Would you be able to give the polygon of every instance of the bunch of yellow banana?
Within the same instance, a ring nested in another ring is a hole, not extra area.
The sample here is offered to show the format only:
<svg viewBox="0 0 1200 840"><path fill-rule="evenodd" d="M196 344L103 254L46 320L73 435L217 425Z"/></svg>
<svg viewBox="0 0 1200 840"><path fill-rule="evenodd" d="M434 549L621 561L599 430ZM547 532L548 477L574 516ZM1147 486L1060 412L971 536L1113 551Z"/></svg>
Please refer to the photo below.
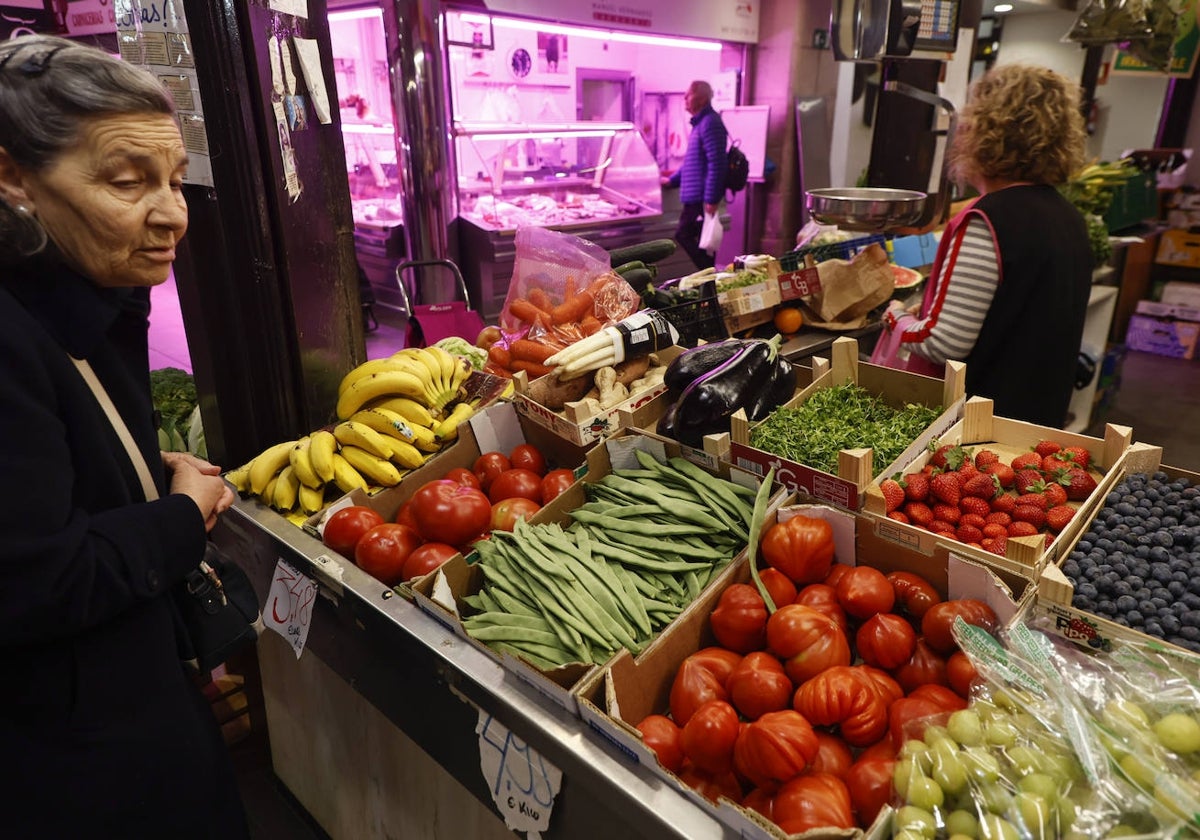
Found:
<svg viewBox="0 0 1200 840"><path fill-rule="evenodd" d="M401 397L413 400L434 414L438 414L460 397L460 389L474 368L469 361L437 347L403 349L386 358L368 361L354 368L343 378L339 386L336 412L339 419L346 420L358 410L382 398Z"/></svg>

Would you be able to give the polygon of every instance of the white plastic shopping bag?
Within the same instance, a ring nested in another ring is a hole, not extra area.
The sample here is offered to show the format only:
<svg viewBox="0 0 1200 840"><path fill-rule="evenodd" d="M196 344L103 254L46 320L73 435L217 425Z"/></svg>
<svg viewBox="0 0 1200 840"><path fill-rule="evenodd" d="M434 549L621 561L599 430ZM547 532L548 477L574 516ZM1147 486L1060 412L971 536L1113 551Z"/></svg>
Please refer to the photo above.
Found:
<svg viewBox="0 0 1200 840"><path fill-rule="evenodd" d="M723 228L718 213L706 214L704 218L699 244L701 248L711 254L715 254L721 243L723 235Z"/></svg>

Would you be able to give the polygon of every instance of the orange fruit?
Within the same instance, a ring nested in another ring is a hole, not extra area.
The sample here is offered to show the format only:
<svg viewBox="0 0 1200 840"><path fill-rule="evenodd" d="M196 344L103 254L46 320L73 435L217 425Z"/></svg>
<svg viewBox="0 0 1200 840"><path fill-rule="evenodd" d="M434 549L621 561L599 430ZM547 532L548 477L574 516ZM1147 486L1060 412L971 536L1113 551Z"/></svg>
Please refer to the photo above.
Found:
<svg viewBox="0 0 1200 840"><path fill-rule="evenodd" d="M773 320L775 328L785 335L797 332L803 324L803 316L799 309L792 307L782 307L776 310Z"/></svg>

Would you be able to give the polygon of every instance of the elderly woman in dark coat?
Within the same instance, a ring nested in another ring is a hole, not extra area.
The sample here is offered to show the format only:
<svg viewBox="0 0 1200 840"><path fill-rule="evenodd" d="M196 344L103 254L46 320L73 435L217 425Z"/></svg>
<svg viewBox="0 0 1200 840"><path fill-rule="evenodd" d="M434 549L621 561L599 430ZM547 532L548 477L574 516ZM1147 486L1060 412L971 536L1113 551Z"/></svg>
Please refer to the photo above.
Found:
<svg viewBox="0 0 1200 840"><path fill-rule="evenodd" d="M149 397L147 333L150 287L165 282L188 219L181 188L188 161L170 98L153 76L98 50L49 36L28 36L0 43L0 358L0 457L6 476L0 510L0 751L6 763L2 833L7 837L236 838L248 833L231 766L211 709L181 664L177 616L169 592L203 558L207 532L234 498L215 466L186 455L159 453ZM72 359L88 361L150 467L159 498L147 502L130 455Z"/></svg>

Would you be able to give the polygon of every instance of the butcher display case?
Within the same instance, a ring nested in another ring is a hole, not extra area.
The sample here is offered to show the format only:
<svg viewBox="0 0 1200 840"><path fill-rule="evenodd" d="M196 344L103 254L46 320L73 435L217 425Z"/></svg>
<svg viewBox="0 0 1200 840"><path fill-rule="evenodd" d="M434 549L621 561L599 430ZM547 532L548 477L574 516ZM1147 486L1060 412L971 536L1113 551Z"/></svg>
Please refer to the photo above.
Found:
<svg viewBox="0 0 1200 840"><path fill-rule="evenodd" d="M400 175L397 166L393 126L344 122L342 127L346 157L347 174L354 222L355 247L359 262L371 284L376 300L385 305L403 308L403 302L396 287L394 268L405 257L405 243Z"/></svg>
<svg viewBox="0 0 1200 840"><path fill-rule="evenodd" d="M658 165L643 136L632 123L585 122L553 124L511 124L458 122L454 129L458 182L460 262L474 306L488 321L495 321L503 305L513 268L516 228L530 224L570 232L609 249L672 234L675 220L664 218Z"/></svg>

